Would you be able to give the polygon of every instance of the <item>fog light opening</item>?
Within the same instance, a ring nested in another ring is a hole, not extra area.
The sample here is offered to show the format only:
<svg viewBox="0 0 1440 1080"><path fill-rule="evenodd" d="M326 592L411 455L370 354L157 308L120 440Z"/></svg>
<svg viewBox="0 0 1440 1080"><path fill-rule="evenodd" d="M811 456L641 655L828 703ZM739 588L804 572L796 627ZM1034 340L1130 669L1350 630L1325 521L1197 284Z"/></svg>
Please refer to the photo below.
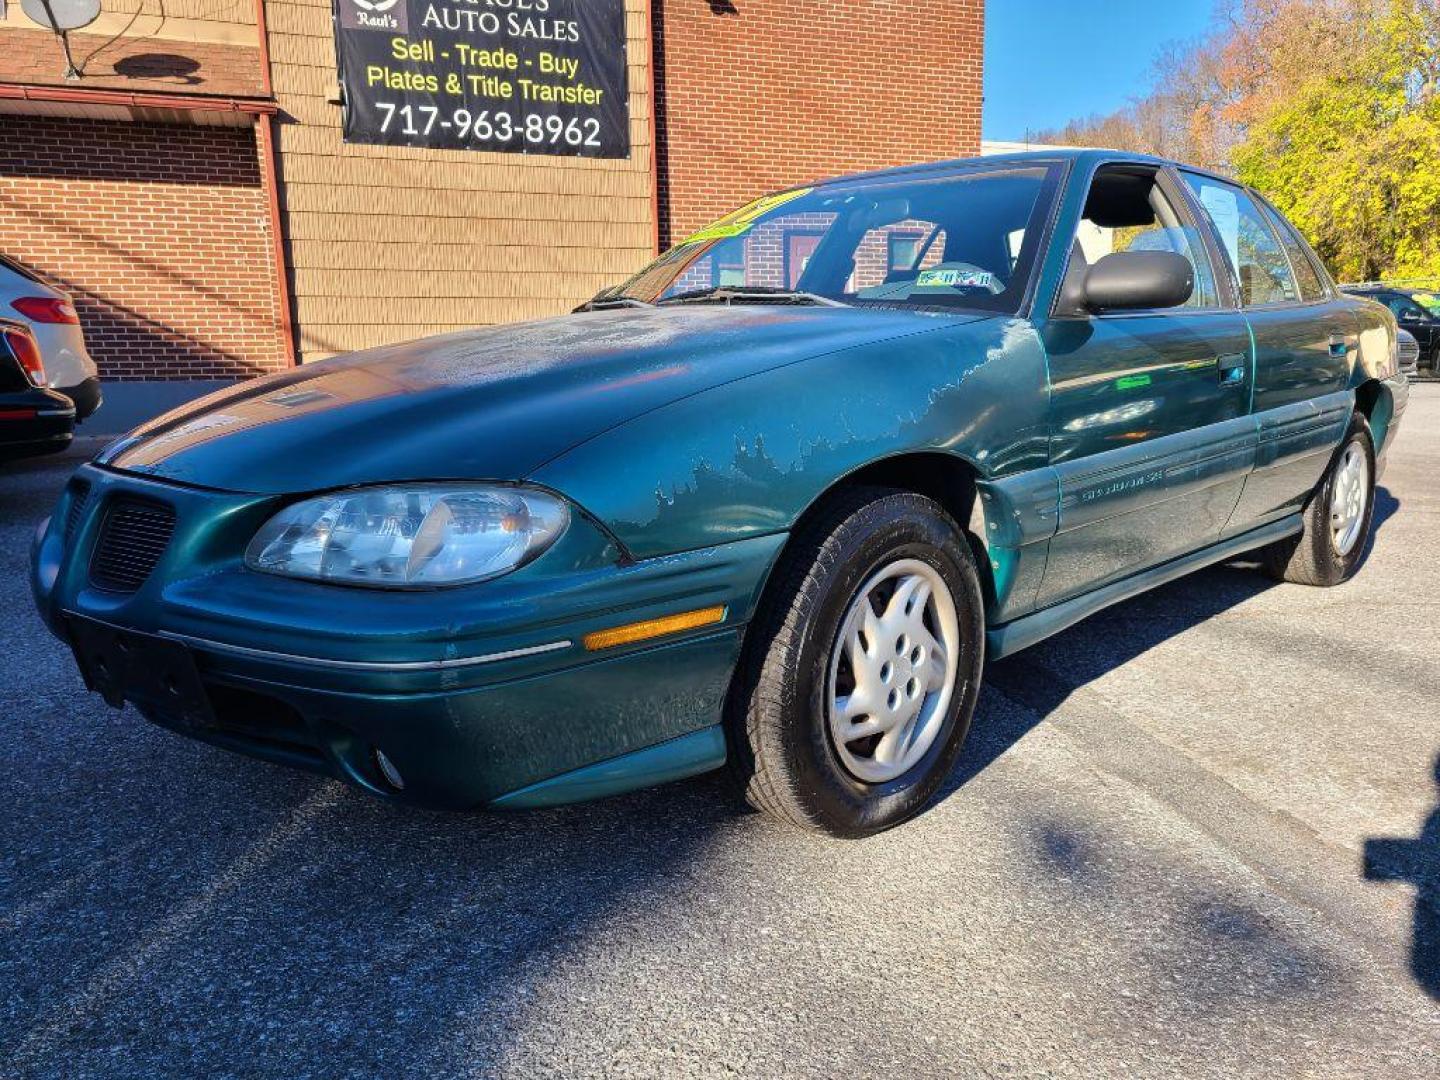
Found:
<svg viewBox="0 0 1440 1080"><path fill-rule="evenodd" d="M373 750L374 761L385 782L396 791L402 791L405 786L404 780L396 765L376 746Z"/></svg>

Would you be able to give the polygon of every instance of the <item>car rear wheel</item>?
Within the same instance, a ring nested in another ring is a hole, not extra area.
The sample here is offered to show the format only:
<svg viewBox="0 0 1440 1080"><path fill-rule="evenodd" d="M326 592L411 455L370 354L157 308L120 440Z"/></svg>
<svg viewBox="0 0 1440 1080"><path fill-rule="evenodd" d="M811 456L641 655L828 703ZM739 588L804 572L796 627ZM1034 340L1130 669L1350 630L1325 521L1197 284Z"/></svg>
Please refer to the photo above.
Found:
<svg viewBox="0 0 1440 1080"><path fill-rule="evenodd" d="M924 809L951 769L967 731L979 689L984 646L983 605L974 555L963 533L938 504L922 496L885 489L863 489L838 500L797 533L778 568L751 633L731 701L732 754L749 803L787 823L848 838L869 835L898 824Z"/></svg>
<svg viewBox="0 0 1440 1080"><path fill-rule="evenodd" d="M1356 413L1346 437L1305 508L1303 532L1263 549L1265 569L1278 580L1321 586L1339 585L1354 575L1365 555L1373 523L1375 483L1375 450L1369 426L1363 415Z"/></svg>

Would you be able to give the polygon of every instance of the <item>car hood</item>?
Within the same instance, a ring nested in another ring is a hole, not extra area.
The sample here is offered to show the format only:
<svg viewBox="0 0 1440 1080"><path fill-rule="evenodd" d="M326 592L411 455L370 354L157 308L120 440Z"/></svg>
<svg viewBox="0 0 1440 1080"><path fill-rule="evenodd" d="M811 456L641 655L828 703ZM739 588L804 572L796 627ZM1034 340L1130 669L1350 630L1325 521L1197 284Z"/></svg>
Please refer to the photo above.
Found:
<svg viewBox="0 0 1440 1080"><path fill-rule="evenodd" d="M586 439L660 406L720 384L812 356L982 317L824 307L679 305L644 309L618 309L455 333L338 357L220 391L151 421L101 453L102 465L215 489L263 494L311 491L371 482L456 479L517 480Z"/></svg>

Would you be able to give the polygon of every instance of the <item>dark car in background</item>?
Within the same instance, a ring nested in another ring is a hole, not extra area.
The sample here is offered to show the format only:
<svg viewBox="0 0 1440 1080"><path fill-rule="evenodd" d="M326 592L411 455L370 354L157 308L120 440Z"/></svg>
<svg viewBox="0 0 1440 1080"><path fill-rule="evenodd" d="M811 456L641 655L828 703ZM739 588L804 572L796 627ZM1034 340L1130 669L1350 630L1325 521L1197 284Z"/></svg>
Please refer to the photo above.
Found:
<svg viewBox="0 0 1440 1080"><path fill-rule="evenodd" d="M1346 294L1373 300L1389 308L1402 328L1415 338L1419 346L1418 368L1440 376L1440 292L1368 283L1360 285L1346 285L1341 287Z"/></svg>
<svg viewBox="0 0 1440 1080"><path fill-rule="evenodd" d="M22 323L0 320L0 461L60 451L70 445L76 420L76 407L69 398L45 386L46 378L39 348L32 333Z"/></svg>

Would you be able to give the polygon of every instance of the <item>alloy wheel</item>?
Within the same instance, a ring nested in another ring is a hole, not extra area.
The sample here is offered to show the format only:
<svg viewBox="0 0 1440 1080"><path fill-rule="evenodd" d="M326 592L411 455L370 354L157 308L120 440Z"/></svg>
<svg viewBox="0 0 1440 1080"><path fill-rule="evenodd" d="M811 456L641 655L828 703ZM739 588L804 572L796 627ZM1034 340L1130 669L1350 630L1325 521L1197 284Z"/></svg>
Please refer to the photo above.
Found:
<svg viewBox="0 0 1440 1080"><path fill-rule="evenodd" d="M1343 557L1348 555L1359 540L1365 517L1366 504L1368 496L1369 468L1364 448L1358 442L1352 441L1347 445L1337 466L1332 487L1329 518L1331 541L1336 553Z"/></svg>
<svg viewBox="0 0 1440 1080"><path fill-rule="evenodd" d="M918 559L897 559L868 578L849 604L831 652L827 690L828 726L833 747L844 769L866 783L884 783L903 775L925 756L943 726L953 693L961 641L955 602L938 570Z"/></svg>

